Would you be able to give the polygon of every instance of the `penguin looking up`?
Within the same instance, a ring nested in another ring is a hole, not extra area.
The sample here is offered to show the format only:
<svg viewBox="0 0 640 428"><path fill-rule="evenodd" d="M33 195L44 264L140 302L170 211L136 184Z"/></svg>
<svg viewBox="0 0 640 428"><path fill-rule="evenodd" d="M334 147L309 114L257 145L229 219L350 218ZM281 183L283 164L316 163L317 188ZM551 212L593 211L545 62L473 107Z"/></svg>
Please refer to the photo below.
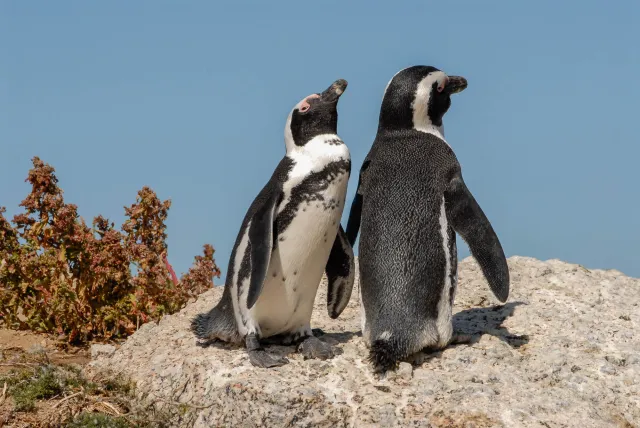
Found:
<svg viewBox="0 0 640 428"><path fill-rule="evenodd" d="M207 313L197 315L192 321L191 328L197 338L206 341L244 342L252 365L265 368L279 366L289 362L286 358L269 354L263 347L263 343L298 344L298 350L307 358L329 358L334 355L331 346L314 336L310 324L314 301L323 272L328 276L327 308L331 318L337 318L348 303L354 282L354 261L352 249L340 224L351 167L349 150L337 134L337 104L348 83L340 78L320 94L311 94L299 102L289 114L285 128L286 153L269 180L250 206L243 221L230 257L224 291L220 302Z"/></svg>
<svg viewBox="0 0 640 428"><path fill-rule="evenodd" d="M457 261L456 232L465 240L495 295L503 303L509 295L509 273L506 259L497 235L463 180L460 165L453 151L444 138L443 117L451 105L451 95L462 91L468 86L464 77L450 76L435 68L427 66L413 66L400 71L390 81L383 96L376 138L361 167L357 191L351 207L347 228L348 239L353 246L360 230L359 252L360 292L363 337L370 350L369 359L376 372L384 372L395 367L397 362L425 348L442 349L457 338L453 337L452 310L457 284Z"/></svg>

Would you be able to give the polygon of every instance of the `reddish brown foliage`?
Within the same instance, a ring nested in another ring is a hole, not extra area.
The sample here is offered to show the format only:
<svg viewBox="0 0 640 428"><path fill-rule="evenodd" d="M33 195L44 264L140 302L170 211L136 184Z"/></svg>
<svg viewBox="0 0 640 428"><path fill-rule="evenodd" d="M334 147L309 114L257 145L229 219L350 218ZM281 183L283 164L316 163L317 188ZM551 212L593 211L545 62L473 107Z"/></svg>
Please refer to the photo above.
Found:
<svg viewBox="0 0 640 428"><path fill-rule="evenodd" d="M97 338L105 339L129 335L134 332L139 324L176 312L191 298L213 286L213 276L221 276L213 257L213 246L204 245L204 256L196 256L194 266L179 281L167 260L166 229L165 223L171 203L167 201L161 202L150 188L145 187L139 191L135 204L125 208L127 219L119 232L113 224L101 216L96 217L90 229L79 216L75 205L65 203L53 168L35 157L27 179L33 190L21 204L25 212L14 217L12 225L4 216L5 209L0 206L0 318L9 327L64 334L70 342L80 342ZM135 268L136 274L131 274L131 267Z"/></svg>

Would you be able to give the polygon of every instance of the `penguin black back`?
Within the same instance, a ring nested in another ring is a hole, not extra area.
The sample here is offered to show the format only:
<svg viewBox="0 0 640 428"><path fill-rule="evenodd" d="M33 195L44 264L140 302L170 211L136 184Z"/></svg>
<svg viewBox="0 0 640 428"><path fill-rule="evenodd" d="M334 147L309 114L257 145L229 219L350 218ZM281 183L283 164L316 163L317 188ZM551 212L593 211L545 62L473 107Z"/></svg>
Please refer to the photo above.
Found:
<svg viewBox="0 0 640 428"><path fill-rule="evenodd" d="M425 348L442 348L452 340L451 312L457 281L457 255L455 230L469 243L473 255L478 259L494 293L503 301L508 297L508 271L503 251L493 229L462 180L460 165L453 151L444 139L442 118L451 105L450 95L465 90L467 84L464 78L447 75L434 67L416 66L401 71L389 82L383 98L376 139L360 170L358 189L351 208L347 230L347 235L352 245L360 231L359 257L363 327L363 335L370 348L370 359L377 371L385 371L393 367L397 361Z"/></svg>

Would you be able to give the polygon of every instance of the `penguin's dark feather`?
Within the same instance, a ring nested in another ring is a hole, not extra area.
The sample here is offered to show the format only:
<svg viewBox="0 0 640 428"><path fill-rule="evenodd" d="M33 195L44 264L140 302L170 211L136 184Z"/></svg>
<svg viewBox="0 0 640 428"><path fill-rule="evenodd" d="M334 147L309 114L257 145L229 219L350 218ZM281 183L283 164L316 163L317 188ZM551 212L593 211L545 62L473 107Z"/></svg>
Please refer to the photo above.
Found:
<svg viewBox="0 0 640 428"><path fill-rule="evenodd" d="M235 343L240 343L243 339L239 336L234 316L232 303L230 299L230 294L225 290L219 304L206 313L199 314L192 318L190 325L190 329L198 339L209 342L220 340Z"/></svg>
<svg viewBox="0 0 640 428"><path fill-rule="evenodd" d="M461 168L454 152L443 138L440 120L451 104L449 91L440 91L434 82L427 98L416 99L419 86L429 74L438 70L432 67L414 66L399 72L389 84L383 98L376 138L361 168L357 192L352 204L347 229L348 240L353 244L359 235L359 267L362 304L366 318L364 335L371 340L369 359L378 371L393 367L396 362L427 347L436 349L445 346L450 337L450 312L457 285L457 254L455 230L459 232L471 248L494 292L501 300L507 298L509 281L506 261L496 234L461 179ZM417 101L427 103L428 118L422 118L424 123L430 123L434 128L417 128L414 114Z"/></svg>
<svg viewBox="0 0 640 428"><path fill-rule="evenodd" d="M379 373L383 373L389 370L394 370L397 366L399 360L405 357L401 348L386 340L375 340L370 347L368 359L369 363L374 367L374 372Z"/></svg>
<svg viewBox="0 0 640 428"><path fill-rule="evenodd" d="M455 230L469 246L472 254L479 264L495 296L503 303L507 300L509 293L509 272L506 258L498 238L491 224L464 182L459 171L449 183L445 192L446 207L447 217Z"/></svg>
<svg viewBox="0 0 640 428"><path fill-rule="evenodd" d="M274 244L274 221L275 211L281 197L281 191L273 191L270 196L252 217L249 229L249 241L251 244L251 279L247 299L247 308L251 309L260 296L269 265Z"/></svg>

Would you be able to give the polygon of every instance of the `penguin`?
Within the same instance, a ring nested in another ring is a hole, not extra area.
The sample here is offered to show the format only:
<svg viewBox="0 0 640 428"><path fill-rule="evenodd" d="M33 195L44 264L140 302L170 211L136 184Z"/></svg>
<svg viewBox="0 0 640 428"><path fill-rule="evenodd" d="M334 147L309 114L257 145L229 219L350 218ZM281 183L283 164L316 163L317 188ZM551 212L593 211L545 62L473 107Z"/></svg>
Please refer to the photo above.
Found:
<svg viewBox="0 0 640 428"><path fill-rule="evenodd" d="M264 349L265 344L297 344L299 352L306 358L328 359L334 355L332 347L315 336L322 330L311 330L310 321L317 290L324 271L328 279L327 308L329 316L334 319L340 315L350 299L354 280L354 255L340 222L344 206L351 165L349 148L337 134L337 103L347 86L347 81L339 78L323 92L309 95L296 104L288 116L284 132L286 153L268 181L251 204L242 223L230 257L224 291L220 301L209 312L199 314L191 320L191 329L202 346L218 341L245 345L252 366L264 368L277 367L289 363L286 358L270 354Z"/></svg>
<svg viewBox="0 0 640 428"><path fill-rule="evenodd" d="M444 136L443 117L451 105L451 96L467 88L466 78L449 75L432 66L412 66L398 72L388 83L382 100L376 137L360 169L357 190L351 205L346 232L350 244L354 245L359 232L359 260L362 333L369 350L369 360L375 372L381 374L396 367L397 362L423 349L432 350L442 349L452 342L463 343L471 338L453 335L452 311L457 285L457 261L456 232L469 246L473 257L477 260L492 291L501 302L505 302L509 294L509 271L504 253L494 229L464 182L459 162Z"/></svg>

